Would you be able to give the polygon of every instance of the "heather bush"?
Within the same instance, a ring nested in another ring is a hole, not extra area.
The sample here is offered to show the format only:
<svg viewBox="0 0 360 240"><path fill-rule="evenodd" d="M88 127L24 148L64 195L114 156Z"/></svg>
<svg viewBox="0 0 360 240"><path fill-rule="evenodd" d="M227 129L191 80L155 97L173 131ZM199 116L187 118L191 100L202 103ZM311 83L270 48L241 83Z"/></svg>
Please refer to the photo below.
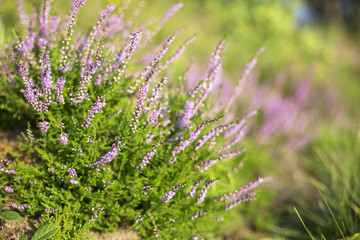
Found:
<svg viewBox="0 0 360 240"><path fill-rule="evenodd" d="M183 5L177 4L168 11L154 28L145 28L144 24L134 25L137 11L125 18L121 9L116 9L114 5L109 5L101 13L98 21L88 33L73 31L77 16L86 0L74 0L69 16L50 15L51 2L43 1L38 12L30 15L25 12L23 2L17 1L19 16L22 27L15 35L13 40L2 44L0 52L1 78L1 116L18 120L23 125L27 125L27 129L22 135L20 150L11 152L1 160L1 200L6 205L20 210L26 216L41 216L43 224L55 224L61 227L54 237L66 239L82 238L90 228L106 231L130 227L146 238L182 239L195 238L211 238L219 236L222 228L230 223L235 217L231 209L255 198L254 188L265 180L259 178L245 186L229 191L227 183L236 180L236 173L241 164L245 149L241 142L247 120L256 113L255 108L243 115L230 114L237 92L232 93L231 101L219 104L217 98L212 96L213 85L221 76L222 56L226 43L224 39L217 44L209 62L208 69L190 92L185 91L187 72L177 73L171 72L171 65L195 38L191 36L175 50L171 45L176 39L178 33L171 34L158 45L152 41L163 25ZM257 54L244 71L241 80L245 80L256 63Z"/></svg>

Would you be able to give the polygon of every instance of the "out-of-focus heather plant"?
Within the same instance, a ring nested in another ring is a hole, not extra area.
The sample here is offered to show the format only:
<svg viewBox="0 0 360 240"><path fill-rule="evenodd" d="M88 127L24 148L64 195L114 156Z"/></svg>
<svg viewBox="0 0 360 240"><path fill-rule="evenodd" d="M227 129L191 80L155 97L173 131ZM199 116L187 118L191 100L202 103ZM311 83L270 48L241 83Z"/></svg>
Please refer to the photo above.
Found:
<svg viewBox="0 0 360 240"><path fill-rule="evenodd" d="M224 225L231 221L234 216L232 208L255 198L254 188L265 180L259 178L246 186L227 192L223 186L241 164L245 149L240 143L247 120L254 112L245 113L243 117L229 114L233 99L223 106L211 95L213 86L221 77L222 56L225 46L225 39L218 43L210 59L208 69L190 92L185 91L187 73L168 76L164 73L194 38L190 37L176 50L171 45L176 39L177 34L172 34L159 45L154 44L152 39L169 17L182 7L180 3L170 9L154 29L133 25L136 12L127 18L112 4L102 11L96 25L86 34L74 32L77 14L85 4L85 0L74 0L69 16L52 16L50 12L52 0L43 1L39 12L31 15L24 12L24 1L18 0L17 4L20 22L26 31L18 32L12 42L2 43L0 54L1 76L0 95L2 111L30 122L21 144L21 153L12 153L13 159L9 157L1 160L1 191L2 202L11 207L21 210L28 216L41 216L44 223L58 224L62 227L56 236L67 239L81 238L91 227L101 230L114 230L120 226L133 228L142 236L168 239L209 238L217 236ZM25 157L35 160L32 165L25 163ZM245 69L244 76L251 70L252 66Z"/></svg>
<svg viewBox="0 0 360 240"><path fill-rule="evenodd" d="M238 103L237 108L250 110L259 107L259 111L257 121L251 121L253 126L250 134L257 139L258 143L267 144L277 142L281 142L282 146L293 151L297 151L302 150L316 137L317 133L311 125L320 124L324 118L330 118L339 123L343 121L344 111L337 102L337 96L327 88L320 88L312 85L310 73L299 80L298 77L290 77L285 71L275 79L275 83L270 85L261 81L258 73L249 74L241 79L237 85L233 86L230 81L223 81L221 90L219 93L224 102L233 102L229 97L234 88L238 93L241 102ZM250 129L250 124L244 128L243 134L247 133ZM252 67L250 61L248 68ZM256 62L256 57L252 62Z"/></svg>

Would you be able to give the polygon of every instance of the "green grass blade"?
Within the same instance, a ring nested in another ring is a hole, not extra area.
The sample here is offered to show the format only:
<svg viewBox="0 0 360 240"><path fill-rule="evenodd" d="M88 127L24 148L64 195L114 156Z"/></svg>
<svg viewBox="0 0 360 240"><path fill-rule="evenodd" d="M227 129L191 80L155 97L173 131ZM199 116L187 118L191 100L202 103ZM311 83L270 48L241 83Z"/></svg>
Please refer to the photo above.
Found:
<svg viewBox="0 0 360 240"><path fill-rule="evenodd" d="M335 217L333 213L328 204L328 203L325 198L321 192L319 192L325 204L333 219L343 239L345 239L345 237Z"/></svg>
<svg viewBox="0 0 360 240"><path fill-rule="evenodd" d="M314 236L312 234L308 229L302 219L296 208L294 206L294 209L302 224L312 240L315 240Z"/></svg>

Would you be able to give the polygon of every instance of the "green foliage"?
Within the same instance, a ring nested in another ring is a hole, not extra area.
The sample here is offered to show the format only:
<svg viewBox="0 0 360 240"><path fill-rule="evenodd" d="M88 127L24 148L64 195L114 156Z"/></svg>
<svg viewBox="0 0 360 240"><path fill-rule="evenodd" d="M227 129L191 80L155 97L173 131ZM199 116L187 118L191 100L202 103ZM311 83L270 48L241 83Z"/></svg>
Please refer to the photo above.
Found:
<svg viewBox="0 0 360 240"><path fill-rule="evenodd" d="M27 240L28 238L28 236L26 235L22 235L19 240Z"/></svg>
<svg viewBox="0 0 360 240"><path fill-rule="evenodd" d="M21 219L20 215L17 212L13 211L2 211L4 212L0 212L0 217L4 219L6 221L20 221Z"/></svg>
<svg viewBox="0 0 360 240"><path fill-rule="evenodd" d="M36 231L32 238L32 240L44 240L49 238L55 234L60 228L58 225L53 225L49 224L41 227Z"/></svg>
<svg viewBox="0 0 360 240"><path fill-rule="evenodd" d="M311 221L315 221L317 223L309 225L312 232L316 232L320 235L322 235L327 239L337 239L335 238L350 236L356 233L360 227L360 212L358 207L360 204L360 193L355 186L360 185L358 174L360 170L360 165L358 160L360 156L359 148L360 144L359 137L357 131L343 129L339 130L323 131L323 135L308 149L307 154L308 160L306 162L306 166L311 174L310 182L319 190L321 198L317 206L313 206L311 211L309 207L302 209L302 215Z"/></svg>

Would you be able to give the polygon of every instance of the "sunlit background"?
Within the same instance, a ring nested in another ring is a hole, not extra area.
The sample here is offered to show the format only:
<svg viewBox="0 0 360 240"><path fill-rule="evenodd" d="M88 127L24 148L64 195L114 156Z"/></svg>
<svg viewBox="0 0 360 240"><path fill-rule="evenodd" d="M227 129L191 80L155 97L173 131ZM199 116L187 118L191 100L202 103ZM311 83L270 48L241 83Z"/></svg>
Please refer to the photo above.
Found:
<svg viewBox="0 0 360 240"><path fill-rule="evenodd" d="M242 172L243 179L233 179L245 183L257 176L271 177L271 181L263 185L256 200L237 210L242 213L243 218L225 230L223 234L225 239L306 239L315 238L336 239L354 236L360 229L360 146L359 142L360 64L360 1L355 0L198 0L183 0L183 8L170 18L154 39L159 42L174 31L178 34L178 44L196 33L197 38L174 66L175 71L182 71L192 63L194 75L206 66L212 50L218 41L225 36L228 44L224 59L224 67L219 98L227 96L227 91L231 91L246 65L263 45L266 49L260 56L257 64L242 93L242 101L237 104L239 111L244 113L259 106L259 113L250 124L246 141L251 144ZM76 28L86 32L96 23L100 9L111 3L122 9L127 7L126 14L139 10L139 3L145 3L138 16L135 24L145 24L155 26L167 10L178 1L150 0L146 1L120 0L107 1L99 0L89 0L80 12ZM18 19L15 0L2 0L2 20L0 41L5 41L15 35ZM72 5L70 0L54 0L52 11L66 14ZM28 13L33 8L39 8L41 1L30 0L25 2Z"/></svg>

